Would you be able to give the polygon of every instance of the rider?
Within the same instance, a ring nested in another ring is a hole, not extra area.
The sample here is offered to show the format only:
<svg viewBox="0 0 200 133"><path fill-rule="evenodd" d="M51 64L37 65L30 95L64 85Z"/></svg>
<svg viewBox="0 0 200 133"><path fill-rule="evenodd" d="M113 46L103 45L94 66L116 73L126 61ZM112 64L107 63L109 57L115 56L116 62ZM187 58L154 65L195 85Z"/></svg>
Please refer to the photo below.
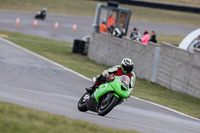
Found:
<svg viewBox="0 0 200 133"><path fill-rule="evenodd" d="M92 92L100 85L104 82L106 81L106 77L110 78L111 80L111 77L117 76L126 75L130 78L130 82L129 87L131 93L133 90L134 84L135 86L136 77L135 73L132 71L134 67L134 64L131 59L127 58L124 58L121 63L121 67L120 65L117 65L108 69L103 71L102 75L98 76L97 77L96 81L92 87L88 88L86 88L87 93L88 92ZM113 75L110 77L108 77L108 75Z"/></svg>

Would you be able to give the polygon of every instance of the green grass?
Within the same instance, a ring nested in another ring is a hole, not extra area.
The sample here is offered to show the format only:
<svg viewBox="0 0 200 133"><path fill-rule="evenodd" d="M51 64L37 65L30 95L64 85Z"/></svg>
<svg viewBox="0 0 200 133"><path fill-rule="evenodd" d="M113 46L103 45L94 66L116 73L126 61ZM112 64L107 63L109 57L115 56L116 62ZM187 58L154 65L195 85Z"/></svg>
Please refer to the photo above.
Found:
<svg viewBox="0 0 200 133"><path fill-rule="evenodd" d="M174 91L168 89L157 84L152 83L142 79L137 79L135 87L135 90L133 91L133 95L140 98L157 103L176 110L181 112L195 117L200 118L200 100Z"/></svg>
<svg viewBox="0 0 200 133"><path fill-rule="evenodd" d="M182 40L183 40L185 36L183 35L173 35L161 34L157 34L158 44L162 44L162 42L167 42L174 45L178 46Z"/></svg>
<svg viewBox="0 0 200 133"><path fill-rule="evenodd" d="M79 120L73 120L66 117L48 113L43 112L18 106L17 105L3 102L0 102L0 133L103 133L101 132L110 133L136 133L135 131L119 130L100 126Z"/></svg>
<svg viewBox="0 0 200 133"><path fill-rule="evenodd" d="M57 41L35 37L30 36L17 33L18 36L18 38L23 38L22 40L18 39L9 38L7 39L15 43L32 51L52 60L63 65L84 75L91 78L92 77L98 75L96 74L100 74L103 70L108 68L107 66L100 64L97 63L88 59L88 57L77 54L72 54L72 49L73 48L69 47L70 43ZM133 90L133 95L137 97L157 103L166 106L195 117L200 118L200 100L189 96L172 91L166 88L153 83L151 83L145 80L139 79L137 79L134 91ZM6 32L1 31L0 33L2 33L6 34L10 37L15 37L16 33ZM44 43L35 42L30 40L42 40L43 42ZM26 41L29 40L31 41ZM59 45L62 44L64 45Z"/></svg>
<svg viewBox="0 0 200 133"><path fill-rule="evenodd" d="M0 9L3 10L21 11L28 12L36 12L44 7L48 7L47 13L66 14L71 15L86 16L90 16L94 17L95 14L96 4L100 2L101 1L80 0L41 0L0 0ZM182 25L195 26L199 27L200 25L200 19L199 14L182 12L165 10L142 7L125 5L120 5L120 7L129 9L133 12L132 13L131 19L134 20L139 21L154 22L165 23ZM106 4L108 4L104 2L100 3Z"/></svg>
<svg viewBox="0 0 200 133"><path fill-rule="evenodd" d="M83 74L84 75L86 75L91 78L92 76L93 78L94 74L98 74L105 69L109 68L108 67L104 65L96 63L93 61L89 60L87 56L83 56L76 54L72 54L72 50L71 43L58 41L47 39L40 38L36 37L32 37L27 35L18 34L17 40L16 37L11 37L16 35L15 34L7 32L4 32L9 36L8 40L10 40L18 44L23 47L28 48L28 49L52 60L56 61L56 62L76 71ZM21 38L29 38L27 39L19 39Z"/></svg>
<svg viewBox="0 0 200 133"><path fill-rule="evenodd" d="M134 131L125 131L102 127L86 122L78 120L72 120L65 117L29 109L12 104L0 102L0 133L8 133L12 132L19 133L31 133L33 132L42 133L46 132L51 133L59 132L76 133L82 132L93 133L107 132L112 133L127 133L131 132L134 133ZM9 35L8 41L9 40L17 44L41 55L74 70L90 78L100 73L109 67L96 63L84 56L72 54L71 44L70 43L41 38L15 33L0 31L2 33ZM20 11L37 13L36 12L44 7L48 8L47 13L63 14L94 17L97 1L77 0L39 0L0 0L0 10ZM141 79L137 79L135 88L133 94L134 96L160 104L190 115L195 117L200 118L200 100L189 96L172 91L168 89ZM154 22L174 24L182 25L195 26L200 27L200 19L199 14L180 12L171 11L147 8L134 6L120 5L120 7L132 10L132 15L131 19L138 21ZM183 37L178 35L157 35L159 44L164 41L174 44L179 44ZM170 1L172 0L165 0Z"/></svg>

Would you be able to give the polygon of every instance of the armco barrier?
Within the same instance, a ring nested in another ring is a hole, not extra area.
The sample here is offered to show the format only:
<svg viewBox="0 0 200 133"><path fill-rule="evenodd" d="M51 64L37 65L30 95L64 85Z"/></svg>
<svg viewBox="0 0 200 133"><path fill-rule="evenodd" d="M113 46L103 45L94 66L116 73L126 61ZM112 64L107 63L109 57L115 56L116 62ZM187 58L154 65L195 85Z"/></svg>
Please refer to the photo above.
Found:
<svg viewBox="0 0 200 133"><path fill-rule="evenodd" d="M186 12L200 13L200 7L198 6L194 6L179 4L164 2L149 1L145 0L111 0L117 2L118 2L122 4L124 4L138 6L146 7L155 8L169 10L181 11ZM97 0L100 1L109 1L107 0Z"/></svg>
<svg viewBox="0 0 200 133"><path fill-rule="evenodd" d="M200 98L200 55L200 51L196 50L193 54L184 50L178 48L170 44L164 43L161 46L161 47L153 43L150 43L146 46L139 42L130 40L131 39L125 38L121 39L119 38L103 34L94 33L92 36L92 39L89 46L88 54L89 58L103 64L110 66L119 65L121 61L124 57L128 57L132 59L135 65L134 70L137 77L151 81L152 81L173 90L190 95L195 97Z"/></svg>

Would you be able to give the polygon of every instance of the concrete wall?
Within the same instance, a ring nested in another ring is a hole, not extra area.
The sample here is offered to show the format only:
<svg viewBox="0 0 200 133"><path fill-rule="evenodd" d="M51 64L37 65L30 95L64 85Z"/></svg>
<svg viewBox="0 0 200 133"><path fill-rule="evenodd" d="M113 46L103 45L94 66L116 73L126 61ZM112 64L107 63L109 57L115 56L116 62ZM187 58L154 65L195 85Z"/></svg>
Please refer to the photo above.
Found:
<svg viewBox="0 0 200 133"><path fill-rule="evenodd" d="M98 62L109 66L118 65L120 64L122 59L126 57L131 58L133 61L135 65L134 70L138 77L143 78L149 80L151 76L153 64L154 54L156 45L152 43L149 44L148 47L136 41L133 41L129 39L125 38L122 39L115 37L102 34L103 35L97 34L93 34L93 38L89 46L89 49L88 54L89 58Z"/></svg>
<svg viewBox="0 0 200 133"><path fill-rule="evenodd" d="M195 97L200 98L200 51L197 50L193 53L180 49L170 44L164 43L163 43L161 47L161 49L157 73L156 82L157 83L170 89L187 94Z"/></svg>
<svg viewBox="0 0 200 133"><path fill-rule="evenodd" d="M190 95L200 98L200 50L195 50L192 58L190 68L189 75L188 84L187 93Z"/></svg>
<svg viewBox="0 0 200 133"><path fill-rule="evenodd" d="M159 53L154 51L160 47L153 43L149 43L148 46L143 45L142 43L125 38L121 39L116 37L110 36L103 34L102 35L94 33L93 36L92 41L90 42L88 54L89 58L98 62L109 66L118 65L120 64L122 59L125 57L131 58L134 62L135 66L134 71L137 77L148 80L151 80L154 75L155 77L155 82L163 86L176 91L190 95L195 97L200 98L200 51L195 50L193 54L187 51L178 48L170 44L164 43L161 46ZM158 61L155 60L155 56L158 56Z"/></svg>
<svg viewBox="0 0 200 133"><path fill-rule="evenodd" d="M166 43L161 44L161 48L158 66L156 81L157 83L170 89L185 93L187 92L187 87L189 76L190 67L192 56L192 54L184 50L182 50L176 47Z"/></svg>

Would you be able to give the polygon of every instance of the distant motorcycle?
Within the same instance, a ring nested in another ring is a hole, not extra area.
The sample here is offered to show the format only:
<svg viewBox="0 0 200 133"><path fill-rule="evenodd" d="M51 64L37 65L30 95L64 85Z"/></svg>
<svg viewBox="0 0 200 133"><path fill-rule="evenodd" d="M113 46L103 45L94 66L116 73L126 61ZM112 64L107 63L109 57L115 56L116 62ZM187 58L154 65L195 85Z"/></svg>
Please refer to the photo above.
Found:
<svg viewBox="0 0 200 133"><path fill-rule="evenodd" d="M47 8L43 8L43 10L42 11L38 11L36 15L35 14L35 19L40 19L45 20L46 16L46 14Z"/></svg>
<svg viewBox="0 0 200 133"><path fill-rule="evenodd" d="M128 76L124 75L121 76L115 76L115 78L111 80L106 79L108 80L106 82L102 84L91 94L87 92L81 97L78 103L78 107L79 111L85 112L89 110L95 112L97 112L99 116L104 116L110 112L113 108L123 102L126 98L130 97L130 93L129 86L130 80Z"/></svg>

